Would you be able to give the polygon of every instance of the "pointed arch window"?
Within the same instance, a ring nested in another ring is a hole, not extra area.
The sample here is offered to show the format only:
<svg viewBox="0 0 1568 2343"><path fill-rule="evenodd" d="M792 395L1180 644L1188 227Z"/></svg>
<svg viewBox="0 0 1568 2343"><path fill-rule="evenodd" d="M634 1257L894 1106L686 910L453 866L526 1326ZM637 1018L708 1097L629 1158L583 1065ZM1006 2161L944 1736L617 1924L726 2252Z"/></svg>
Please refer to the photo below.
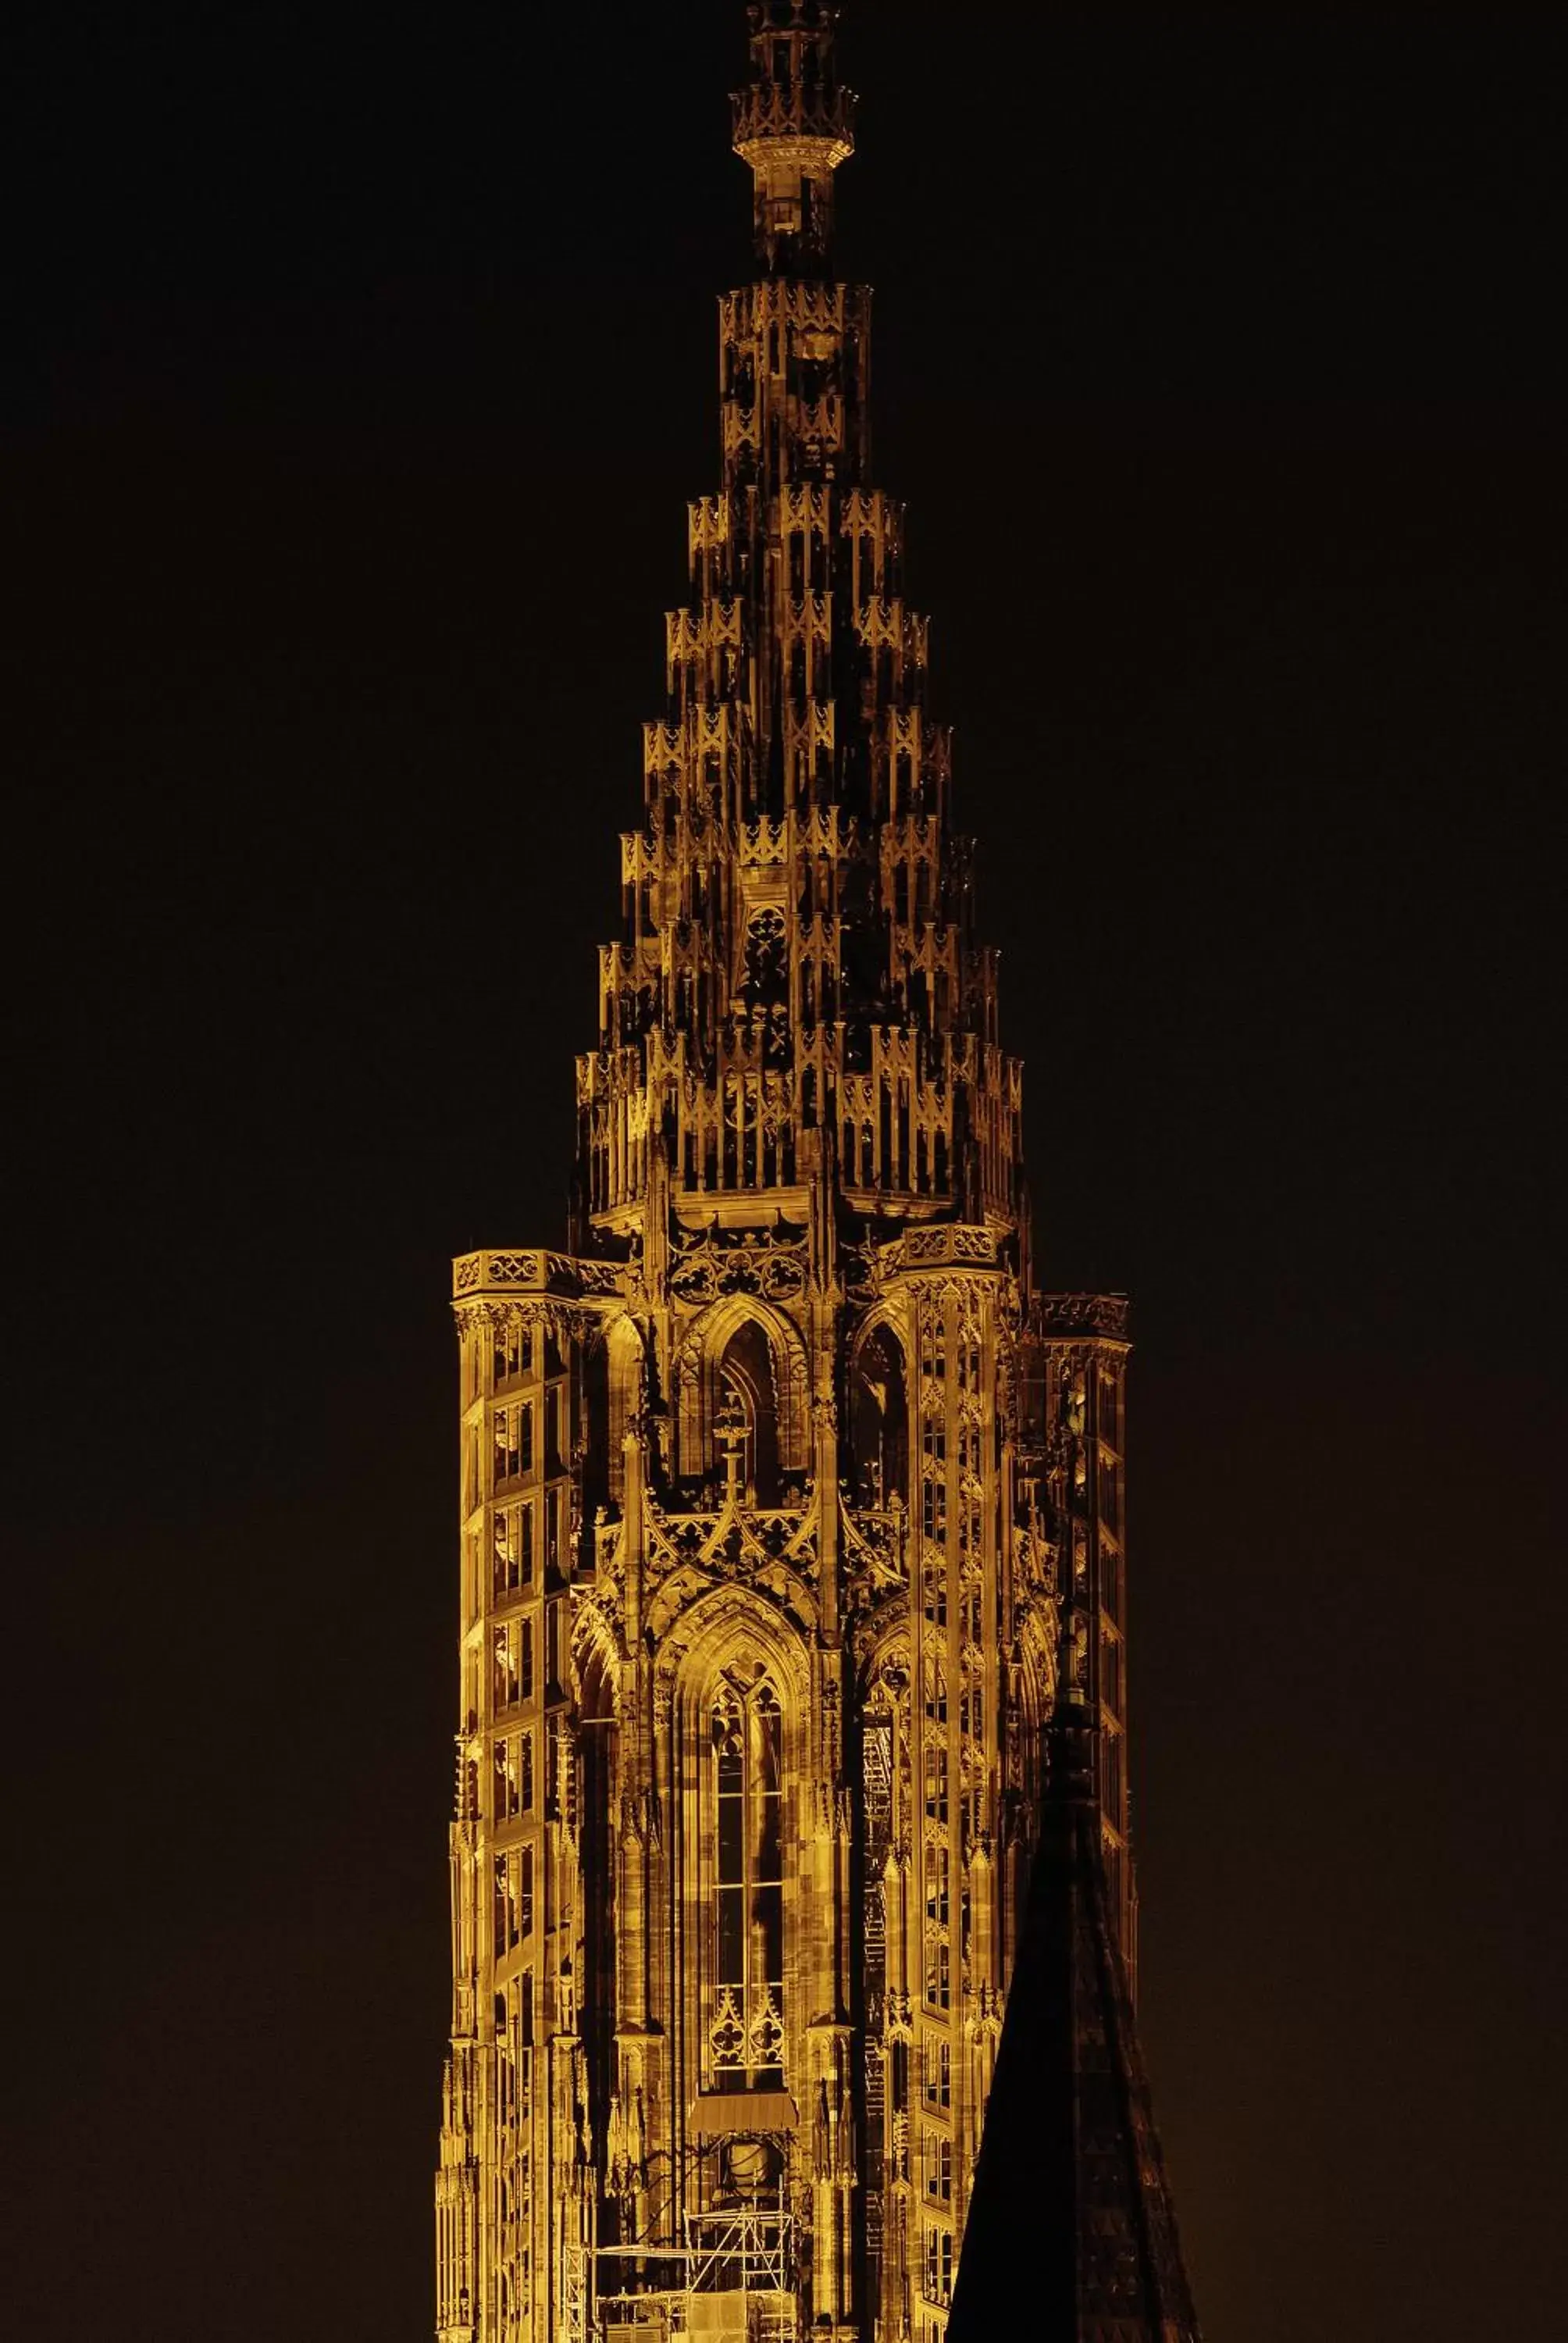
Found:
<svg viewBox="0 0 1568 2343"><path fill-rule="evenodd" d="M750 1501L764 1509L777 1506L780 1501L780 1464L775 1363L768 1335L760 1322L749 1318L731 1337L719 1362L719 1388L744 1416L747 1433L744 1452L745 1479Z"/></svg>
<svg viewBox="0 0 1568 2343"><path fill-rule="evenodd" d="M729 1678L720 1686L710 1711L711 1827L703 1832L703 1847L713 1868L708 1950L711 1964L708 2041L710 2079L720 2087L772 2088L782 2086L784 2038L783 1719L777 1694L764 1676L746 1687Z"/></svg>
<svg viewBox="0 0 1568 2343"><path fill-rule="evenodd" d="M886 1326L878 1328L863 1346L856 1362L851 1392L851 1438L855 1462L857 1492L862 1502L878 1508L887 1505L894 1495L903 1498L907 1472L907 1402L902 1349Z"/></svg>

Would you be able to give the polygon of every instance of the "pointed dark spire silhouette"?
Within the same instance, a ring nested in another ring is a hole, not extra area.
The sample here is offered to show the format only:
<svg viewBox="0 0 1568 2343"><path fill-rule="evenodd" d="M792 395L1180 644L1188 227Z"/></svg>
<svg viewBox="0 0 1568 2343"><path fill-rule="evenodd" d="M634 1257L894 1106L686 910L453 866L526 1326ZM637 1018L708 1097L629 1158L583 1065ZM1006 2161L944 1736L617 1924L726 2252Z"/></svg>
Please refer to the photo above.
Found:
<svg viewBox="0 0 1568 2343"><path fill-rule="evenodd" d="M961 2249L946 2343L1201 2343L1184 2267L1103 1865L1092 1724L1072 1666L1070 1626L1049 1746L1050 1775L1022 1937L1012 1981Z"/></svg>

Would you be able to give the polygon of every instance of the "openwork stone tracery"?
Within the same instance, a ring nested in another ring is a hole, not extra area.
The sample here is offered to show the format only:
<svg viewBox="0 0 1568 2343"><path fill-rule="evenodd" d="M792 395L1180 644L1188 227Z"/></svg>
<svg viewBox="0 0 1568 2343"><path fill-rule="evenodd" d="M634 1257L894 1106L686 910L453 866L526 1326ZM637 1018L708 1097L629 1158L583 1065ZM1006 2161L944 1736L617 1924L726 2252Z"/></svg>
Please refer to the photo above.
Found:
<svg viewBox="0 0 1568 2343"><path fill-rule="evenodd" d="M1042 1297L1030 1274L1019 1065L1000 1048L995 959L972 935L971 851L953 821L950 742L930 706L927 623L903 599L903 512L869 477L869 295L829 275L833 174L854 143L826 0L772 0L752 7L752 78L736 103L736 144L754 174L759 276L720 304L722 486L689 508L690 602L668 618L667 705L644 732L644 820L621 844L622 930L600 952L598 1046L580 1061L573 1251L475 1252L455 1265L462 1382L462 1632L457 1816L452 1828L454 2006L437 2198L442 2343L579 2343L635 2334L930 2343L944 2328L1033 1843L1060 1651L1101 1720L1102 1825L1126 1943L1132 1941L1123 1742L1121 1439L1125 1311L1112 1297Z"/></svg>

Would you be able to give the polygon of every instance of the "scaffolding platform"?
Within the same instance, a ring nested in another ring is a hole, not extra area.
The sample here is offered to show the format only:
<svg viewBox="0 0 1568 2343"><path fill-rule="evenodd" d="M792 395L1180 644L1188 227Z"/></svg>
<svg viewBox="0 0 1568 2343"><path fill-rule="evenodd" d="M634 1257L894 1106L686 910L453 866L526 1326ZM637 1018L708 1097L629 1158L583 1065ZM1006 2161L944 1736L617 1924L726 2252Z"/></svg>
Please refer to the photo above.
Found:
<svg viewBox="0 0 1568 2343"><path fill-rule="evenodd" d="M604 2343L797 2343L799 2328L792 2262L792 2222L783 2207L746 2205L686 2217L682 2246L599 2247L595 2255L597 2296L595 2334Z"/></svg>

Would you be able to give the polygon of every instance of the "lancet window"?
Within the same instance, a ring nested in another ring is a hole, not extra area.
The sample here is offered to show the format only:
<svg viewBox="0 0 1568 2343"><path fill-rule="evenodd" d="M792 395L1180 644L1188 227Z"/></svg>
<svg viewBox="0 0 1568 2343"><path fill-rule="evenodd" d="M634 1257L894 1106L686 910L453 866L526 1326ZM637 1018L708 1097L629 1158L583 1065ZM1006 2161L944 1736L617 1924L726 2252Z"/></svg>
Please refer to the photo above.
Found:
<svg viewBox="0 0 1568 2343"><path fill-rule="evenodd" d="M851 1433L855 1460L857 1490L862 1501L875 1507L886 1506L895 1494L902 1497L907 1468L907 1406L902 1353L896 1339L886 1327L879 1327L869 1338L857 1359L852 1397Z"/></svg>
<svg viewBox="0 0 1568 2343"><path fill-rule="evenodd" d="M744 1477L753 1503L766 1508L779 1503L779 1449L774 1360L767 1334L760 1323L749 1319L731 1337L724 1351L719 1372L719 1386L728 1407L745 1423Z"/></svg>
<svg viewBox="0 0 1568 2343"><path fill-rule="evenodd" d="M710 1812L702 1844L712 1867L708 1948L711 1964L708 2034L709 2079L719 2087L776 2087L782 2084L784 2035L783 1717L776 1693L764 1676L746 1689L729 1680L720 1686L710 1711Z"/></svg>

